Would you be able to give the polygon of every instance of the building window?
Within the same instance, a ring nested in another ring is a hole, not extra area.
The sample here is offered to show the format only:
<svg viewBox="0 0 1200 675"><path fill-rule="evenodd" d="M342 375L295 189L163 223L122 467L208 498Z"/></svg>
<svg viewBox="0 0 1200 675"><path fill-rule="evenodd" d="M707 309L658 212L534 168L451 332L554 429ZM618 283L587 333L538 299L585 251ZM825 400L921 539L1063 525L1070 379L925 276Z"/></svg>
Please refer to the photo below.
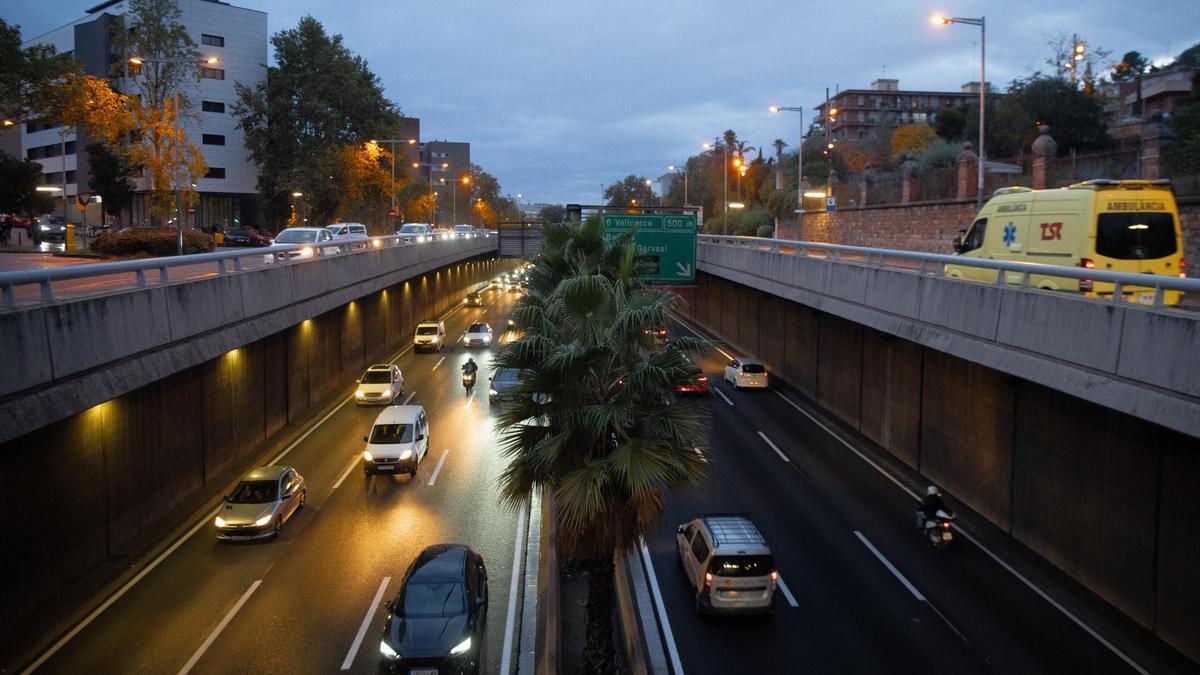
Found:
<svg viewBox="0 0 1200 675"><path fill-rule="evenodd" d="M43 146L42 151L42 156L47 158L52 157L57 157L61 155L61 147L57 144L53 144L51 145Z"/></svg>
<svg viewBox="0 0 1200 675"><path fill-rule="evenodd" d="M66 172L66 183L76 183L76 170L71 170Z"/></svg>
<svg viewBox="0 0 1200 675"><path fill-rule="evenodd" d="M205 178L214 179L224 179L226 175L226 171L224 168L214 167L209 167L205 176Z"/></svg>
<svg viewBox="0 0 1200 675"><path fill-rule="evenodd" d="M220 36L205 34L201 34L201 44L218 47L225 47L224 37Z"/></svg>
<svg viewBox="0 0 1200 675"><path fill-rule="evenodd" d="M216 134L202 134L202 144L209 145L218 145L222 146L225 145L225 136Z"/></svg>
<svg viewBox="0 0 1200 675"><path fill-rule="evenodd" d="M221 113L225 113L225 105L223 102L211 101L202 101L202 109L204 112Z"/></svg>
<svg viewBox="0 0 1200 675"><path fill-rule="evenodd" d="M41 147L29 147L26 152L26 159L33 160L41 158Z"/></svg>
<svg viewBox="0 0 1200 675"><path fill-rule="evenodd" d="M207 67L201 67L201 77L208 79L224 80L225 78L223 69Z"/></svg>
<svg viewBox="0 0 1200 675"><path fill-rule="evenodd" d="M69 141L64 145L66 146L65 150L65 154L71 155L72 154L76 154L76 141Z"/></svg>

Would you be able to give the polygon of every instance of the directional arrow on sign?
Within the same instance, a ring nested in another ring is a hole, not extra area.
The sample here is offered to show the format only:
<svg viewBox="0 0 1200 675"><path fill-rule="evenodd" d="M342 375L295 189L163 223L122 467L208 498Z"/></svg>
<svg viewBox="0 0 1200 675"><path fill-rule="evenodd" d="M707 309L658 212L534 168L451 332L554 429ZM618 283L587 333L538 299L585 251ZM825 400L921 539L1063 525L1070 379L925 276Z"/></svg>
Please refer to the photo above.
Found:
<svg viewBox="0 0 1200 675"><path fill-rule="evenodd" d="M692 267L690 263L685 264L681 262L676 262L677 275L683 277L692 277Z"/></svg>

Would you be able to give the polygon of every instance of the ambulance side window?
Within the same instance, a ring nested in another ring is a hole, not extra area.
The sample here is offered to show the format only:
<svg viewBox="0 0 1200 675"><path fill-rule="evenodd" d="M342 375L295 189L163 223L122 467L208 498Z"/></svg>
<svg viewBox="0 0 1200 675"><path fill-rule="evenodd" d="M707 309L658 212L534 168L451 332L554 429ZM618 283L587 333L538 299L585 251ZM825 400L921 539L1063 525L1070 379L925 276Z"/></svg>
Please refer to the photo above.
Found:
<svg viewBox="0 0 1200 675"><path fill-rule="evenodd" d="M986 218L975 221L967 233L963 241L963 252L979 249L983 245L987 222Z"/></svg>

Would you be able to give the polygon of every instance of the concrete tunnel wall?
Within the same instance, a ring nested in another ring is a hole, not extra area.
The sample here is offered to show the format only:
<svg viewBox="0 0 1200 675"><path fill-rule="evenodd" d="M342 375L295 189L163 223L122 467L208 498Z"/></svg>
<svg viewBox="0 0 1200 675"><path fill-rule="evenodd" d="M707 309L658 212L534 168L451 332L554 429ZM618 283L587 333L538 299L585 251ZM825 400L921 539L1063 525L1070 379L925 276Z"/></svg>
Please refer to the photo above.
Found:
<svg viewBox="0 0 1200 675"><path fill-rule="evenodd" d="M0 444L0 503L6 516L0 525L4 551L0 573L0 631L8 630L54 596L106 562L135 553L146 545L145 539L188 514L197 500L215 493L263 457L286 426L304 422L338 396L369 364L388 358L410 341L417 321L447 312L468 288L514 266L517 260L474 259L426 273L357 299L15 439Z"/></svg>
<svg viewBox="0 0 1200 675"><path fill-rule="evenodd" d="M675 289L684 301L683 313L729 342L736 351L761 357L771 371L853 429L929 479L1192 659L1200 660L1200 500L1200 439L1192 437L806 306L793 301L701 272L695 286Z"/></svg>

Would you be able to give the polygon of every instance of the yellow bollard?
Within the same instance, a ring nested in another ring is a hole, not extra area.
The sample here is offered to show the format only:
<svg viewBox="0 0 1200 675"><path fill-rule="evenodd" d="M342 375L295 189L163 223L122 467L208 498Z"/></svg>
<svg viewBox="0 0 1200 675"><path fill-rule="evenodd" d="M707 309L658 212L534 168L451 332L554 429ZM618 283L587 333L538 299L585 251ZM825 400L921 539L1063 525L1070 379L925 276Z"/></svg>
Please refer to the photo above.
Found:
<svg viewBox="0 0 1200 675"><path fill-rule="evenodd" d="M67 251L71 251L75 250L75 225L71 223L66 224L65 241L65 248Z"/></svg>
<svg viewBox="0 0 1200 675"><path fill-rule="evenodd" d="M222 231L216 230L213 235L215 245L223 245L224 240L224 236Z"/></svg>

